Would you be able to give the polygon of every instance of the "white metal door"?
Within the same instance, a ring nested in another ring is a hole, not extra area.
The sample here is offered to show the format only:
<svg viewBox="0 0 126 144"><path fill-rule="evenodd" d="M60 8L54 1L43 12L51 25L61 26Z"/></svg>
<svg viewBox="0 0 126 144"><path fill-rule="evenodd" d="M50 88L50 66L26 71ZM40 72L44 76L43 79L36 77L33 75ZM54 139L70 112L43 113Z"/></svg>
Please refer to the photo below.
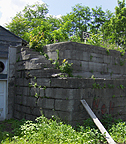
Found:
<svg viewBox="0 0 126 144"><path fill-rule="evenodd" d="M6 81L0 81L0 120L4 120L6 117Z"/></svg>

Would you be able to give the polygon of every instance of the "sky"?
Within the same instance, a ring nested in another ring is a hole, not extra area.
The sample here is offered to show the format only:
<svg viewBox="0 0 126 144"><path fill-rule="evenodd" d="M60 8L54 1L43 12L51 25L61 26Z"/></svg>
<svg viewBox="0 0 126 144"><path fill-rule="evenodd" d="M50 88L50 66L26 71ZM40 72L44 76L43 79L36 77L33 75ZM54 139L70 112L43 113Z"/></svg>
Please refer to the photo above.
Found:
<svg viewBox="0 0 126 144"><path fill-rule="evenodd" d="M39 4L46 3L48 6L50 16L51 15L57 16L58 17L62 15L66 15L68 13L72 11L72 7L79 3L83 5L84 6L89 6L91 8L95 8L97 6L101 6L104 11L108 9L109 10L112 12L116 11L114 10L117 5L117 0L0 0L0 25L5 26L5 23L9 23L11 21L12 17L14 17L18 12L22 11L27 4L31 5L36 3L37 2L41 3Z"/></svg>

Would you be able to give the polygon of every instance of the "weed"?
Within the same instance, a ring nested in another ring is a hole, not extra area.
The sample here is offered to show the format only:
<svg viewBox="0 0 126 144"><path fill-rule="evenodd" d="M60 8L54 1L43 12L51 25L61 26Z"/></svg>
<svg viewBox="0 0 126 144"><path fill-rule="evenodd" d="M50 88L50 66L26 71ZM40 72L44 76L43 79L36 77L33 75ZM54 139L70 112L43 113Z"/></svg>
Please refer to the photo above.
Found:
<svg viewBox="0 0 126 144"><path fill-rule="evenodd" d="M112 76L113 72L113 71L109 74Z"/></svg>
<svg viewBox="0 0 126 144"><path fill-rule="evenodd" d="M44 55L47 60L49 59L49 56L45 53Z"/></svg>
<svg viewBox="0 0 126 144"><path fill-rule="evenodd" d="M34 86L34 88L37 88L37 83L35 83Z"/></svg>
<svg viewBox="0 0 126 144"><path fill-rule="evenodd" d="M39 97L38 93L35 93L35 97L38 98L39 98Z"/></svg>
<svg viewBox="0 0 126 144"><path fill-rule="evenodd" d="M29 83L29 88L31 88L33 86L32 83Z"/></svg>
<svg viewBox="0 0 126 144"><path fill-rule="evenodd" d="M100 89L101 88L99 84L95 83L93 85L93 89Z"/></svg>
<svg viewBox="0 0 126 144"><path fill-rule="evenodd" d="M90 60L92 60L93 56L91 54L90 56Z"/></svg>
<svg viewBox="0 0 126 144"><path fill-rule="evenodd" d="M106 51L107 55L110 55L110 52L108 48Z"/></svg>
<svg viewBox="0 0 126 144"><path fill-rule="evenodd" d="M116 87L112 84L108 84L108 88L113 88Z"/></svg>
<svg viewBox="0 0 126 144"><path fill-rule="evenodd" d="M118 88L124 89L125 87L123 85L119 85Z"/></svg>
<svg viewBox="0 0 126 144"><path fill-rule="evenodd" d="M78 75L74 77L81 78L83 77L79 75Z"/></svg>
<svg viewBox="0 0 126 144"><path fill-rule="evenodd" d="M115 98L115 95L113 95L112 98Z"/></svg>
<svg viewBox="0 0 126 144"><path fill-rule="evenodd" d="M15 61L18 62L20 61L20 57L17 57L19 58Z"/></svg>
<svg viewBox="0 0 126 144"><path fill-rule="evenodd" d="M108 66L107 68L107 73L108 71Z"/></svg>
<svg viewBox="0 0 126 144"><path fill-rule="evenodd" d="M89 71L92 73L93 73L93 70Z"/></svg>
<svg viewBox="0 0 126 144"><path fill-rule="evenodd" d="M68 63L68 60L67 62L65 58L62 62L62 63L59 67L60 71L64 73L67 73L69 77L70 77L74 76L72 74L72 67L73 63Z"/></svg>
<svg viewBox="0 0 126 144"><path fill-rule="evenodd" d="M34 80L36 80L37 79L34 75Z"/></svg>
<svg viewBox="0 0 126 144"><path fill-rule="evenodd" d="M45 87L44 85L43 90L46 90L46 86Z"/></svg>
<svg viewBox="0 0 126 144"><path fill-rule="evenodd" d="M35 121L25 120L24 119L19 121L17 120L12 119L10 120L6 120L1 123L0 124L0 142L3 143L9 144L10 143L18 143L16 144L23 143L34 143L36 144L41 142L42 143L72 143L72 144L76 143L80 144L81 143L108 143L100 132L96 127L96 126L91 118L86 120L84 120L83 125L80 126L79 123L76 127L76 129L72 128L72 126L70 125L64 124L60 118L56 116L52 116L52 119L47 119L42 113L42 116L38 117L37 117ZM103 119L101 121L104 126L109 132L112 137L116 142L117 143L125 143L126 139L126 134L125 136L126 130L126 123L121 121L120 119L116 120L115 120L110 116L112 115L103 115ZM8 124L11 129L11 132L8 132L4 130L8 129ZM54 108L53 111L55 111Z"/></svg>
<svg viewBox="0 0 126 144"><path fill-rule="evenodd" d="M104 82L104 87L103 85L102 89L106 88L106 84Z"/></svg>
<svg viewBox="0 0 126 144"><path fill-rule="evenodd" d="M120 56L124 56L125 52L124 52L120 54L122 55Z"/></svg>
<svg viewBox="0 0 126 144"><path fill-rule="evenodd" d="M93 74L91 77L94 81L95 79L94 75Z"/></svg>
<svg viewBox="0 0 126 144"><path fill-rule="evenodd" d="M42 86L39 86L40 89Z"/></svg>
<svg viewBox="0 0 126 144"><path fill-rule="evenodd" d="M124 60L120 60L120 66L123 66L125 64L125 60L123 61Z"/></svg>

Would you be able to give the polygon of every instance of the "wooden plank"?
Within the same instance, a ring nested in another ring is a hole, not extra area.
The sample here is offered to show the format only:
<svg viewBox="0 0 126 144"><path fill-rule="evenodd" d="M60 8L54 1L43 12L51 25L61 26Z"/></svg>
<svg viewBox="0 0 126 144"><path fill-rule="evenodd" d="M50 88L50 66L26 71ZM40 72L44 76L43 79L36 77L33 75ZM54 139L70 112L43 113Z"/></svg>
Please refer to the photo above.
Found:
<svg viewBox="0 0 126 144"><path fill-rule="evenodd" d="M100 131L105 137L109 144L117 144L115 142L106 130L99 120L95 115L91 109L88 105L86 101L85 100L81 100L82 105L84 106L86 110L93 120L96 125Z"/></svg>

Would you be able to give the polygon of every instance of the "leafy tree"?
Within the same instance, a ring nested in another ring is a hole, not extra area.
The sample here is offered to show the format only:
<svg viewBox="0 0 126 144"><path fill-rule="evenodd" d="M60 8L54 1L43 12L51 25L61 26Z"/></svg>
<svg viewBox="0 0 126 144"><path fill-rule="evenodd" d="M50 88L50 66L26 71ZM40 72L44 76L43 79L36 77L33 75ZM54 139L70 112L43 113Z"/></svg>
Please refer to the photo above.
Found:
<svg viewBox="0 0 126 144"><path fill-rule="evenodd" d="M23 9L23 14L25 18L26 18L30 21L35 18L36 19L41 19L45 18L46 14L48 13L48 9L46 4L44 4L46 3L42 4L37 3L33 5L29 5L25 6L24 11Z"/></svg>
<svg viewBox="0 0 126 144"><path fill-rule="evenodd" d="M85 31L87 32L89 28L89 24L91 19L91 12L89 7L87 5L86 7L79 4L75 5L72 9L73 21L72 19L74 33L79 34L79 35L82 40L82 32Z"/></svg>
<svg viewBox="0 0 126 144"><path fill-rule="evenodd" d="M39 5L41 4L37 3L36 4L29 6L31 5L27 5L22 12L19 12L13 19L12 17L12 21L8 24L6 26L9 30L19 36L28 41L29 41L28 34L26 33L28 33L36 27L41 25L41 21L43 21L45 19L46 15L48 12L47 5L45 4Z"/></svg>
<svg viewBox="0 0 126 144"><path fill-rule="evenodd" d="M90 33L91 32L96 34L97 33L99 29L106 20L105 17L105 13L102 9L101 7L97 7L96 5L96 9L92 8L92 18L93 16L91 23L92 24L90 29Z"/></svg>
<svg viewBox="0 0 126 144"><path fill-rule="evenodd" d="M33 5L27 5L22 12L19 12L6 27L12 32L21 37L29 42L30 42L30 47L34 47L37 51L38 50L42 49L42 46L48 44L65 41L72 41L81 42L82 40L82 32L90 32L91 36L92 36L90 41L89 39L89 42L96 45L101 43L101 38L102 40L103 38L102 43L109 41L109 43L117 43L120 45L126 45L126 13L125 0L121 2L118 0L118 7L115 8L115 14L111 13L108 9L105 13L100 6L98 7L90 9L88 6L83 6L80 4L78 4L73 7L71 12L65 15L60 18L57 18L53 16L47 16L49 10L46 4L41 4L37 3Z"/></svg>
<svg viewBox="0 0 126 144"><path fill-rule="evenodd" d="M115 44L123 46L126 45L126 13L125 0L122 1L122 2L118 0L118 6L116 6L115 11L115 15L111 17L110 21L106 21L103 25L103 26L102 30L104 35L104 39L109 41L111 43L117 43Z"/></svg>

